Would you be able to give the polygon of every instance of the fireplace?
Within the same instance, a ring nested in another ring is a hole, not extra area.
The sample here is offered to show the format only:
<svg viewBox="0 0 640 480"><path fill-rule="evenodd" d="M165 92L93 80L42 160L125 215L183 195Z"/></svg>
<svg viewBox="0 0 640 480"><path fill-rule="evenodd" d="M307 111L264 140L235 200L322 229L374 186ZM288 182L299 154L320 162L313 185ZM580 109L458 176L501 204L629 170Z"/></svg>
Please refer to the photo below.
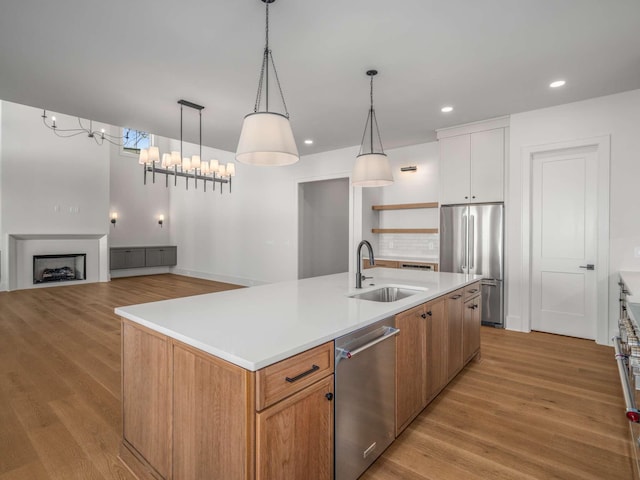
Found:
<svg viewBox="0 0 640 480"><path fill-rule="evenodd" d="M52 282L71 281L86 280L86 254L59 254L55 255L33 255L33 284Z"/></svg>

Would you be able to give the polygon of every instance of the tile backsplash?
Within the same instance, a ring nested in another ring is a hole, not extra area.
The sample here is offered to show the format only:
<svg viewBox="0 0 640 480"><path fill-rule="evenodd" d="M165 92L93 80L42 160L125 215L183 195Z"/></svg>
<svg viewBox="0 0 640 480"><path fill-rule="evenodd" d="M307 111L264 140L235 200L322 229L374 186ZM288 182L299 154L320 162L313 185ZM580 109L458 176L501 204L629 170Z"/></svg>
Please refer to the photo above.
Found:
<svg viewBox="0 0 640 480"><path fill-rule="evenodd" d="M404 258L419 261L438 261L439 253L439 234L379 234L378 243L378 251L375 255L381 258Z"/></svg>

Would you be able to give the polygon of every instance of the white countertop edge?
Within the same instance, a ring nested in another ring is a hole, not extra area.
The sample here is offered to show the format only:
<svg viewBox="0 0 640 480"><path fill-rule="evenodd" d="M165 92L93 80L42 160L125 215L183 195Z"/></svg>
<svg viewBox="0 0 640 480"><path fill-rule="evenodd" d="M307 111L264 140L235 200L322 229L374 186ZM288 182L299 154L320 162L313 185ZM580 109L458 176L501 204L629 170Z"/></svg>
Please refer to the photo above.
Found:
<svg viewBox="0 0 640 480"><path fill-rule="evenodd" d="M330 331L312 340L298 344L294 347L290 347L256 361L251 361L185 335L145 319L126 311L129 306L119 307L114 310L116 314L133 322L141 325L153 331L160 333L197 349L215 356L250 371L256 371L337 338L384 319L423 304L431 300L448 294L482 279L482 277L477 275L454 286L434 292L427 290L395 302L383 303L382 305L392 307L383 312L357 324L342 329ZM362 293L380 288L382 284L364 288L361 290L351 289L343 296L347 297L358 293ZM366 300L352 299L357 302L369 302ZM408 283L405 288L413 288ZM242 290L231 290L237 292L242 292ZM398 282L392 282L399 286Z"/></svg>

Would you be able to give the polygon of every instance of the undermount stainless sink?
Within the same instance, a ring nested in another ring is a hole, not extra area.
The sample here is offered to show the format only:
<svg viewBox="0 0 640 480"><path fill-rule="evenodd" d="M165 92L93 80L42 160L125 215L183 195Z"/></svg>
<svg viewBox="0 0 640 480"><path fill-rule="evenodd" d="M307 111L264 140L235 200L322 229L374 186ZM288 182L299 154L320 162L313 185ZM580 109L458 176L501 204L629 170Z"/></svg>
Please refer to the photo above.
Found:
<svg viewBox="0 0 640 480"><path fill-rule="evenodd" d="M400 287L387 286L361 293L350 295L351 298L379 302L392 302L403 299L421 292L422 290Z"/></svg>

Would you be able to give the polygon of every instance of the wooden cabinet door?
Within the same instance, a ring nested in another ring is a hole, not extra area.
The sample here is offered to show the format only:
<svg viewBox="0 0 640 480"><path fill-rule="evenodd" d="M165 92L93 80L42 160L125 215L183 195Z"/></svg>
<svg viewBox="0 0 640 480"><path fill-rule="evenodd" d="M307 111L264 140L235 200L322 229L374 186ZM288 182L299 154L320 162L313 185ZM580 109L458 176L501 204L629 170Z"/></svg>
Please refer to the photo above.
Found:
<svg viewBox="0 0 640 480"><path fill-rule="evenodd" d="M481 296L478 295L465 301L463 308L463 357L465 363L471 359L480 349L480 337L481 315Z"/></svg>
<svg viewBox="0 0 640 480"><path fill-rule="evenodd" d="M470 136L469 134L439 139L440 155L440 160L439 164L440 172L440 204L452 204L469 203L471 176L470 166L471 150Z"/></svg>
<svg viewBox="0 0 640 480"><path fill-rule="evenodd" d="M122 327L122 384L123 438L164 478L168 478L171 468L171 434L170 429L171 401L170 346L165 336L123 320Z"/></svg>
<svg viewBox="0 0 640 480"><path fill-rule="evenodd" d="M191 348L176 344L173 349L174 386L173 393L173 479L188 480L213 479L245 480L252 477L253 449L252 427L254 418L253 403L253 374L233 364Z"/></svg>
<svg viewBox="0 0 640 480"><path fill-rule="evenodd" d="M396 327L401 330L397 337L396 352L396 433L401 432L420 412L426 406L425 377L426 327L424 306L422 305L396 315Z"/></svg>
<svg viewBox="0 0 640 480"><path fill-rule="evenodd" d="M504 167L505 151L504 128L472 133L470 142L471 162L471 202L503 202Z"/></svg>
<svg viewBox="0 0 640 480"><path fill-rule="evenodd" d="M256 414L256 480L302 479L329 480L333 479L333 398L334 376L330 375L297 393Z"/></svg>
<svg viewBox="0 0 640 480"><path fill-rule="evenodd" d="M463 367L463 300L464 289L459 289L447 295L446 300L446 309L447 325L448 329L447 336L448 353L447 358L448 379L452 379Z"/></svg>
<svg viewBox="0 0 640 480"><path fill-rule="evenodd" d="M428 402L438 394L446 384L448 379L447 360L447 320L445 316L445 298L441 297L433 301L429 302L425 305L426 320L425 318L426 350L425 354L426 370L425 386L426 392L425 397Z"/></svg>

